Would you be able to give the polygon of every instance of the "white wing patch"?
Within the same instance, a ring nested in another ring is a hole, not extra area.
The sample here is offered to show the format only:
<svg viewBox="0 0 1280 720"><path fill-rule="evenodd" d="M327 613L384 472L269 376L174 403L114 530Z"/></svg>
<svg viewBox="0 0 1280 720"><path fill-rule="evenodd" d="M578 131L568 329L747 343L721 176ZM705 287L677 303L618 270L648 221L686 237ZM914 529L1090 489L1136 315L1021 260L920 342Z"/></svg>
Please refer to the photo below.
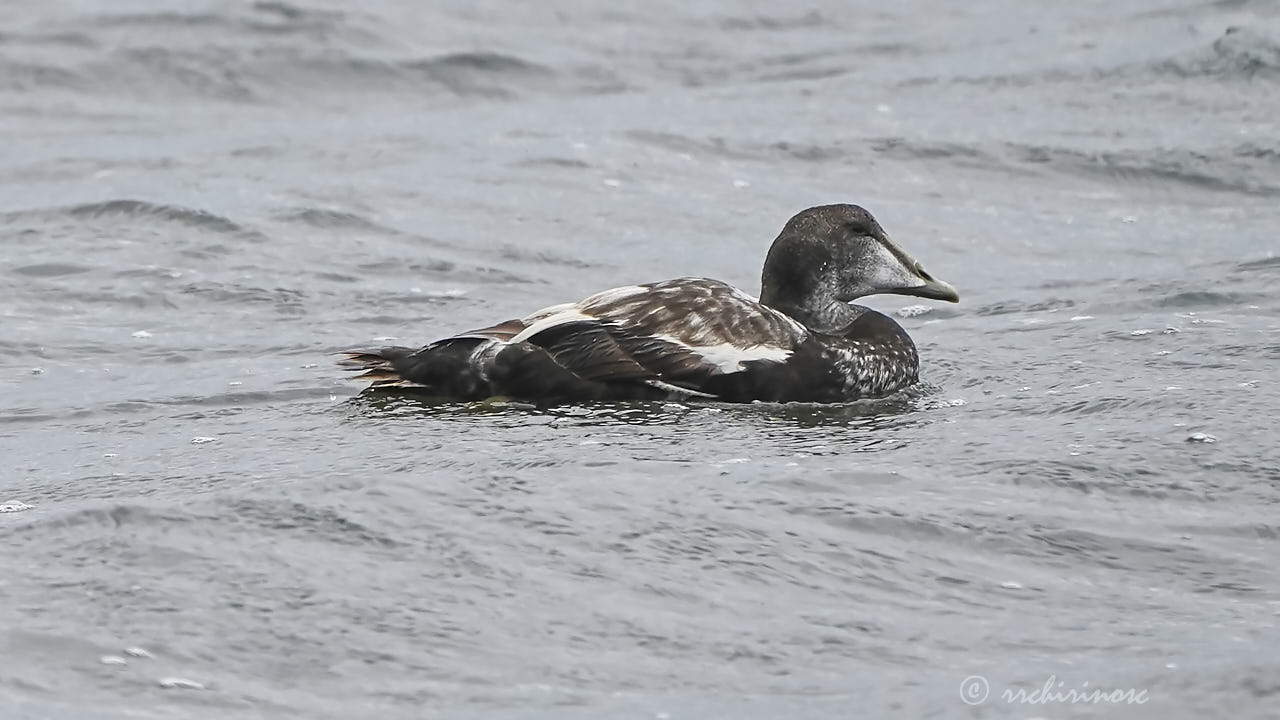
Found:
<svg viewBox="0 0 1280 720"><path fill-rule="evenodd" d="M569 323L587 321L599 321L596 317L584 314L575 305L563 305L541 311L529 318L538 318L522 331L511 339L510 343L517 343L524 342L541 332L557 326Z"/></svg>
<svg viewBox="0 0 1280 720"><path fill-rule="evenodd" d="M644 334L657 341L680 348L679 353L688 353L723 375L745 371L745 363L760 361L785 362L792 354L792 348L779 345L787 333L798 342L807 337L808 331L792 318L760 305L755 297L717 281L687 278L649 286L635 285L617 287L594 294L577 303L568 303L547 307L524 318L525 328L506 342L514 344L529 341L540 333L565 324L587 322ZM663 390L685 394L701 393L654 379L646 382ZM740 340L732 335L735 329L744 336ZM745 345L754 338L758 344Z"/></svg>
<svg viewBox="0 0 1280 720"><path fill-rule="evenodd" d="M577 307L589 310L596 307L616 303L628 298L649 293L651 289L643 286L631 285L605 290L590 296L577 303Z"/></svg>
<svg viewBox="0 0 1280 720"><path fill-rule="evenodd" d="M645 381L648 385L664 391L682 396L687 396L709 398L716 398L716 395L686 388L679 386L657 379L651 379Z"/></svg>
<svg viewBox="0 0 1280 720"><path fill-rule="evenodd" d="M650 288L634 285L614 288L597 293L576 303L564 303L544 308L524 318L527 327L508 342L517 343L526 341L538 333L562 324L585 321L601 321L600 317L590 314L593 309L623 300L630 297L650 292Z"/></svg>
<svg viewBox="0 0 1280 720"><path fill-rule="evenodd" d="M468 358L468 364L477 374L483 380L487 382L489 378L488 370L502 348L506 346L506 343L494 340L488 340L477 345Z"/></svg>
<svg viewBox="0 0 1280 720"><path fill-rule="evenodd" d="M728 374L743 370L743 363L753 361L763 361L784 362L793 352L789 349L766 345L757 345L746 347L741 347L726 343L710 345L689 345L674 337L666 335L653 335L654 338L684 347L697 354L706 362L716 366L721 373Z"/></svg>
<svg viewBox="0 0 1280 720"><path fill-rule="evenodd" d="M537 321L567 310L576 309L577 303L562 303L541 309L525 317L522 321L527 324L531 324Z"/></svg>

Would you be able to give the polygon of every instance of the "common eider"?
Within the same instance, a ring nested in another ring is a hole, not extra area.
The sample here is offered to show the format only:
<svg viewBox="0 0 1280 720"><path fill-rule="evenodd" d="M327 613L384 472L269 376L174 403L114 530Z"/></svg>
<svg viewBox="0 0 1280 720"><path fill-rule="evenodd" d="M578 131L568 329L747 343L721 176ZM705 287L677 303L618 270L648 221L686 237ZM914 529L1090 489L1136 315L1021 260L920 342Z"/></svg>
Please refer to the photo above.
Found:
<svg viewBox="0 0 1280 720"><path fill-rule="evenodd" d="M395 347L345 353L341 363L375 388L413 388L444 399L473 400L502 396L544 403L601 400L705 398L731 402L763 401L832 403L885 396L917 382L919 361L915 343L892 318L851 301L884 292L958 303L957 290L926 272L922 265L891 240L868 211L856 205L840 204L809 208L789 219L765 258L759 299L718 280L691 277L606 290L577 302L552 306L524 317L442 339L418 349Z"/></svg>

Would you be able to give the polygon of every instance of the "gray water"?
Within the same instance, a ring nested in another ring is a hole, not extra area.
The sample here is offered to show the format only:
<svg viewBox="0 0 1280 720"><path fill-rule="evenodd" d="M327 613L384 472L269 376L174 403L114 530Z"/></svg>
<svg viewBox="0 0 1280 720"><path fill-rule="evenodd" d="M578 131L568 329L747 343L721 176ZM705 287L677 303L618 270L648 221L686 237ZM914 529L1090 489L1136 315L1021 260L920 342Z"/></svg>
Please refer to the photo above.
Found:
<svg viewBox="0 0 1280 720"><path fill-rule="evenodd" d="M0 675L0 717L9 718L1126 718L1280 717L1280 412L1280 6L1270 0L778 2L414 2L410 0L168 3L3 2L0 38L0 500ZM332 351L384 342L415 344L613 286L695 274L755 289L766 246L794 211L829 201L865 204L902 246L962 292L958 307L878 297L920 344L925 385L900 399L837 408L652 404L525 409L366 398L332 366ZM1072 701L1061 692L1127 691L1132 702Z"/></svg>

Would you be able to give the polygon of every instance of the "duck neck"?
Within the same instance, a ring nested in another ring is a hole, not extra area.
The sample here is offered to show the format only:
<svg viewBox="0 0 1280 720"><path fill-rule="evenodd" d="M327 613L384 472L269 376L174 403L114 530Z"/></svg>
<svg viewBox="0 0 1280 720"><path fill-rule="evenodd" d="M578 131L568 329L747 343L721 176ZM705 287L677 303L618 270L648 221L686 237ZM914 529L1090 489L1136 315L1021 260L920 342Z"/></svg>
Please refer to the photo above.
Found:
<svg viewBox="0 0 1280 720"><path fill-rule="evenodd" d="M762 278L760 303L787 315L809 328L821 332L836 332L846 327L856 319L860 313L847 303L836 299L834 284L817 272L804 272L799 268L779 267L779 263L767 261ZM775 260L772 252L769 261Z"/></svg>

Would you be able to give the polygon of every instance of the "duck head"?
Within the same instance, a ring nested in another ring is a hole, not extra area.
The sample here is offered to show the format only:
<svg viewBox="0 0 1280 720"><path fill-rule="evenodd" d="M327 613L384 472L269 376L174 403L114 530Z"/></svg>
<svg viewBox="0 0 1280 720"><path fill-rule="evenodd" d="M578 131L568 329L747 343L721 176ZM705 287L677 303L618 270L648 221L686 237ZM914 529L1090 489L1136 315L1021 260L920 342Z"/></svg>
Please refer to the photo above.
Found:
<svg viewBox="0 0 1280 720"><path fill-rule="evenodd" d="M890 239L870 213L858 205L839 204L809 208L789 219L766 257L762 279L761 302L784 312L809 325L830 323L819 322L824 317L834 320L849 303L864 296L887 293L958 302L958 293L951 285L930 275L921 264Z"/></svg>

